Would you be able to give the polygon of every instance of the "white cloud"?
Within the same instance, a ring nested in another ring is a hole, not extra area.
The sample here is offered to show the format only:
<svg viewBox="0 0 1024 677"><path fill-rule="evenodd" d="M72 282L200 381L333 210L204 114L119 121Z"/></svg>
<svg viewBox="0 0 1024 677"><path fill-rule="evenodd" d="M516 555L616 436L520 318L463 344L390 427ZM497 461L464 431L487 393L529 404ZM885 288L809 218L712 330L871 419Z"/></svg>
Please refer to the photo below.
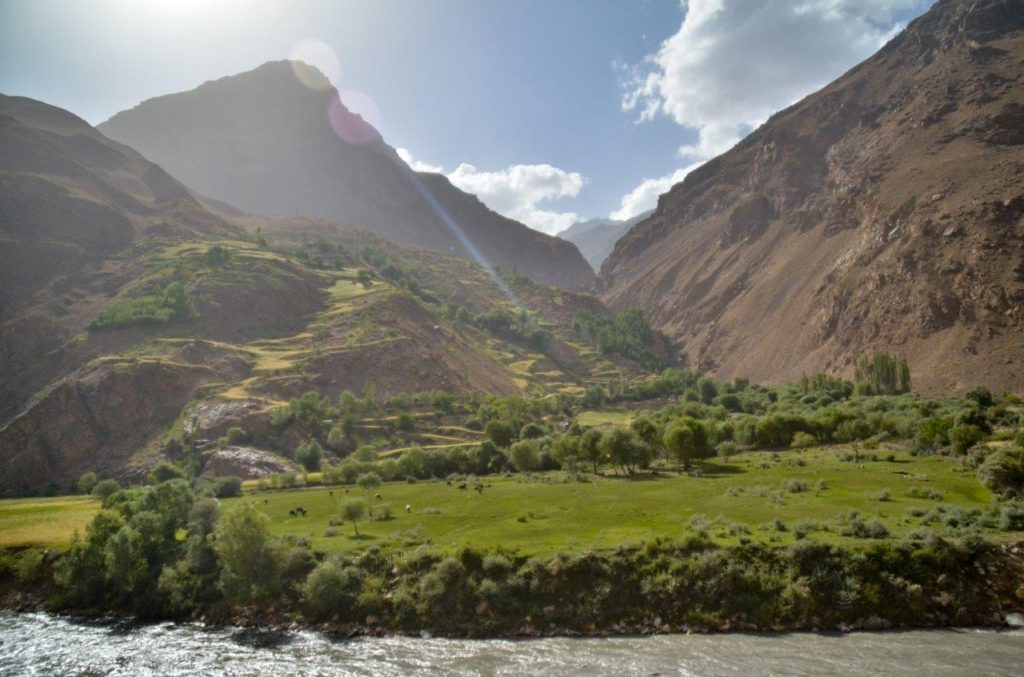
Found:
<svg viewBox="0 0 1024 677"><path fill-rule="evenodd" d="M487 206L503 215L521 222L539 231L554 235L580 220L578 213L553 211L539 207L541 203L577 196L587 180L577 172L569 172L547 164L528 165L524 164L514 165L499 171L482 171L467 163L460 164L454 171L446 173L441 165L432 165L419 160L406 148L395 148L399 157L414 170L445 174L455 186L480 198Z"/></svg>
<svg viewBox="0 0 1024 677"><path fill-rule="evenodd" d="M662 114L697 132L697 141L679 149L684 158L707 159L726 150L773 113L821 87L878 49L902 27L896 23L902 12L920 5L922 0L683 0L686 14L679 31L664 42L658 51L627 73L622 109L637 112L640 122Z"/></svg>
<svg viewBox="0 0 1024 677"><path fill-rule="evenodd" d="M459 188L476 195L491 208L504 215L522 222L537 230L551 234L564 230L580 219L576 212L558 212L541 208L539 204L577 196L585 183L584 177L576 172L569 172L547 164L525 165L514 165L499 171L482 171L470 164L463 163L447 176Z"/></svg>
<svg viewBox="0 0 1024 677"><path fill-rule="evenodd" d="M697 162L663 177L643 180L638 186L622 198L620 208L612 212L608 217L619 220L626 220L655 207L659 196L684 179L686 175L704 163Z"/></svg>
<svg viewBox="0 0 1024 677"><path fill-rule="evenodd" d="M415 171L420 172L439 173L443 173L443 167L439 165L432 165L421 161L417 159L405 148L400 147L395 149L400 158Z"/></svg>

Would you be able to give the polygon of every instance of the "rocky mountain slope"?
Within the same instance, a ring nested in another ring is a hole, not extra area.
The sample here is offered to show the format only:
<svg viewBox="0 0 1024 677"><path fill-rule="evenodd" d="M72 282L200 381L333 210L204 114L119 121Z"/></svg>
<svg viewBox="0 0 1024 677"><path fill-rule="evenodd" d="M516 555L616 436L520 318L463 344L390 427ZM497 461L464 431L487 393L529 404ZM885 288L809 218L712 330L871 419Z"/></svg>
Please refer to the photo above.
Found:
<svg viewBox="0 0 1024 677"><path fill-rule="evenodd" d="M634 226L652 214L653 209L629 219L623 220L597 218L575 223L566 230L559 233L559 237L575 244L580 252L595 271L600 269L604 261L610 254L617 240Z"/></svg>
<svg viewBox="0 0 1024 677"><path fill-rule="evenodd" d="M252 71L210 82L190 91L151 99L130 110L119 113L99 127L104 134L134 147L193 189L253 213L287 216L299 215L353 224L386 238L444 252L520 272L542 282L575 290L591 284L594 274L574 246L495 213L474 196L458 190L441 174L413 172L370 124L347 110L323 75L305 63L281 61L265 64ZM318 90L307 87L310 82L321 85Z"/></svg>
<svg viewBox="0 0 1024 677"><path fill-rule="evenodd" d="M827 87L778 114L728 152L702 166L660 198L656 212L620 240L602 270L601 294L614 308L644 307L658 326L673 335L694 364L723 376L742 375L758 379L787 379L818 370L849 373L852 357L882 349L908 357L917 390L935 393L983 384L997 390L1024 388L1024 4L1017 0L942 0L876 54Z"/></svg>
<svg viewBox="0 0 1024 677"><path fill-rule="evenodd" d="M26 98L2 97L0 101L0 490L2 496L68 486L85 470L104 476L137 477L175 451L167 442L187 425L193 439L216 438L241 421L252 431L269 426L272 409L311 390L335 399L346 391L379 400L429 391L486 395L580 393L588 382L636 373L638 366L600 355L573 333L575 311L607 312L597 299L549 287L509 273L499 282L475 263L446 254L393 243L356 228L325 221L252 215L206 198L195 198L184 186L131 149L106 137L68 112ZM205 449L210 466L245 474L245 458L255 464L251 471L292 465L288 457L303 440L284 437L272 448ZM525 329L546 333L543 344L528 338ZM508 318L505 331L494 329L494 318Z"/></svg>

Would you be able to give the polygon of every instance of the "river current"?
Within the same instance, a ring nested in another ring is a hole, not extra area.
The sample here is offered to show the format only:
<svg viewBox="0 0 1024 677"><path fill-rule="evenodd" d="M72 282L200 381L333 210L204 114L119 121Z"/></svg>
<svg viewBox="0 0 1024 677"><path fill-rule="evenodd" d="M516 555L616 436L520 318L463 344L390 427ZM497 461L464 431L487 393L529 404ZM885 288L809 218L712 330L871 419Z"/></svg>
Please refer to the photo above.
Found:
<svg viewBox="0 0 1024 677"><path fill-rule="evenodd" d="M743 634L622 637L601 639L459 640L401 637L335 640L314 632L264 633L232 628L212 628L194 624L148 624L80 622L44 614L0 613L0 675L275 675L504 675L722 675L890 675L967 676L1024 674L1024 631L951 630L834 634L798 633L775 635Z"/></svg>

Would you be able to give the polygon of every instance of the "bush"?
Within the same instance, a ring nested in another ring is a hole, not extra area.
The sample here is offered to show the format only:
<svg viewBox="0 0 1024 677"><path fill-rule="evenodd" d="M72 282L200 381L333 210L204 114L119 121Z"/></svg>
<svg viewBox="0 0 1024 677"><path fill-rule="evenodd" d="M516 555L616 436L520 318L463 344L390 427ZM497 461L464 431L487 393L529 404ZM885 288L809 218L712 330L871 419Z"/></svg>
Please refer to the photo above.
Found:
<svg viewBox="0 0 1024 677"><path fill-rule="evenodd" d="M519 472L529 472L539 470L541 463L539 449L536 443L532 440L522 440L512 445L509 450L509 461Z"/></svg>
<svg viewBox="0 0 1024 677"><path fill-rule="evenodd" d="M1009 449L991 453L977 470L979 478L984 485L993 491L1008 496L1017 496L1024 495L1024 449Z"/></svg>
<svg viewBox="0 0 1024 677"><path fill-rule="evenodd" d="M248 433L243 428L235 426L228 429L228 430L225 436L228 444L235 445L244 444L248 439Z"/></svg>
<svg viewBox="0 0 1024 677"><path fill-rule="evenodd" d="M841 534L848 537L878 539L887 537L889 534L888 530L883 523L878 520L864 520L859 517L854 517L847 526L841 530Z"/></svg>
<svg viewBox="0 0 1024 677"><path fill-rule="evenodd" d="M99 314L89 322L88 329L95 330L137 325L166 323L176 319L188 319L197 316L193 298L181 282L172 282L159 295L148 295L114 300L101 310Z"/></svg>
<svg viewBox="0 0 1024 677"><path fill-rule="evenodd" d="M151 469L147 475L148 480L152 484L158 484L176 479L183 479L185 476L185 471L178 465L171 463L163 462Z"/></svg>
<svg viewBox="0 0 1024 677"><path fill-rule="evenodd" d="M319 469L323 451L318 442L314 440L310 440L300 445L296 451L296 461L308 471L315 471Z"/></svg>
<svg viewBox="0 0 1024 677"><path fill-rule="evenodd" d="M793 448L800 449L813 447L817 445L818 441L815 436L802 431L799 431L794 434L791 446Z"/></svg>
<svg viewBox="0 0 1024 677"><path fill-rule="evenodd" d="M112 479L105 479L98 482L94 487L91 494L102 501L106 501L110 496L119 491L120 491L121 487L117 481Z"/></svg>
<svg viewBox="0 0 1024 677"><path fill-rule="evenodd" d="M241 496L242 483L242 479L236 476L222 476L215 479L215 488L214 492L217 498L226 498Z"/></svg>
<svg viewBox="0 0 1024 677"><path fill-rule="evenodd" d="M38 548L28 548L21 553L18 557L14 569L15 575L18 581L23 584L32 583L38 580L43 574L44 551Z"/></svg>
<svg viewBox="0 0 1024 677"><path fill-rule="evenodd" d="M361 590L365 576L364 572L356 566L344 566L340 561L328 560L318 565L309 575L301 588L302 599L310 620L319 621L329 620L334 617L346 618L352 616L352 608Z"/></svg>
<svg viewBox="0 0 1024 677"><path fill-rule="evenodd" d="M86 472L81 475L76 483L76 487L79 493L86 494L90 494L98 483L96 472Z"/></svg>

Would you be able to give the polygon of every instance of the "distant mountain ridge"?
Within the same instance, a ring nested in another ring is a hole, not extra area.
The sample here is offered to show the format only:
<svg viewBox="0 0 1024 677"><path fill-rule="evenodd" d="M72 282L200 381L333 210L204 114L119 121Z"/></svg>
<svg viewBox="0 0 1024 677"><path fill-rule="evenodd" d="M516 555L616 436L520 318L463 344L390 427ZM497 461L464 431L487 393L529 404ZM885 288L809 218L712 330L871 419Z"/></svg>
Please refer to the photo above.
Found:
<svg viewBox="0 0 1024 677"><path fill-rule="evenodd" d="M356 225L386 238L457 255L521 273L542 282L572 289L588 286L594 279L593 272L573 245L495 213L474 196L457 189L443 175L413 172L370 124L346 109L320 71L300 62L269 62L251 71L208 82L190 91L153 98L118 114L98 127L104 134L134 147L193 189L249 212L283 216L306 216ZM320 80L323 91L309 89L296 75L296 68L306 81Z"/></svg>
<svg viewBox="0 0 1024 677"><path fill-rule="evenodd" d="M702 165L660 198L655 213L620 239L603 267L599 286L604 300L615 308L641 308L688 353L692 363L721 377L739 376L780 381L821 370L848 374L854 357L881 349L908 357L916 387L925 392L963 391L980 383L998 391L1024 389L1024 4L1018 0L942 0L877 53L828 86L780 112L728 152Z"/></svg>
<svg viewBox="0 0 1024 677"><path fill-rule="evenodd" d="M651 209L627 220L620 220L604 218L597 218L575 223L567 229L558 234L561 238L574 243L594 270L599 271L604 261L610 254L617 240L634 226L652 214L655 210Z"/></svg>

